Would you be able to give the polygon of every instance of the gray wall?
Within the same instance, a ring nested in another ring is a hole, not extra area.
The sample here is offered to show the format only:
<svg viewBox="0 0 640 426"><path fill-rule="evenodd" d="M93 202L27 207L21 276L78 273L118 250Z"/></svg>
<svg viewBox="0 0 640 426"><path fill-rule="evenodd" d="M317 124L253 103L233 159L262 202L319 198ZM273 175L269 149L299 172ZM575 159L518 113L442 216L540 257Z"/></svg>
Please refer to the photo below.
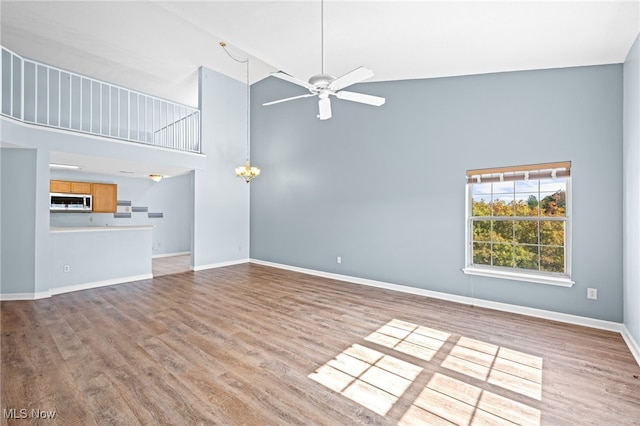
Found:
<svg viewBox="0 0 640 426"><path fill-rule="evenodd" d="M244 260L249 257L249 187L243 180L235 176L234 167L244 164L246 148L246 85L209 69L201 68L199 75L201 122L202 152L207 155L205 168L194 172L193 176L194 188L194 208L192 252L192 267L201 268Z"/></svg>
<svg viewBox="0 0 640 426"><path fill-rule="evenodd" d="M129 281L133 278L142 279L150 277L152 273L151 247L152 241L152 230L148 228L142 229L121 229L95 228L91 231L71 232L51 232L51 257L50 270L51 280L50 287L56 294L56 289L73 287L78 286L83 288L110 283ZM65 266L69 266L69 271L64 271Z"/></svg>
<svg viewBox="0 0 640 426"><path fill-rule="evenodd" d="M193 212L193 197L192 178L190 174L166 178L158 182L154 182L149 179L133 178L68 171L55 171L51 170L51 179L114 183L118 185L117 200L131 201L133 207L148 207L148 212L157 213L163 213L163 218L149 218L147 212L131 212L131 218L117 218L111 213L51 213L51 226L104 226L153 225L152 238L152 255L157 255L189 252L191 248L191 235ZM117 210L125 213L125 207L121 206Z"/></svg>
<svg viewBox="0 0 640 426"><path fill-rule="evenodd" d="M33 293L35 289L36 254L35 219L36 207L35 203L36 183L36 150L30 149L1 148L0 171L2 200L0 222L1 234L0 259L1 265L0 294L13 293Z"/></svg>
<svg viewBox="0 0 640 426"><path fill-rule="evenodd" d="M317 119L317 99L308 98L262 108L263 102L303 93L300 88L271 77L252 86L252 160L263 168L263 175L251 184L251 258L454 294L618 322L622 321L622 228L620 210L622 203L622 65L602 66L492 74L461 77L359 84L352 90L387 97L387 103L379 108L332 99L333 118L324 122ZM468 169L558 161L572 160L573 214L573 277L577 284L569 288L464 275L465 173ZM598 288L598 301L586 299L587 287ZM336 256L342 256L342 264L336 264Z"/></svg>
<svg viewBox="0 0 640 426"><path fill-rule="evenodd" d="M624 219L624 324L636 342L640 342L640 212L640 65L640 37L639 35L630 51L624 65L624 148L623 152L624 186L624 207L623 211Z"/></svg>

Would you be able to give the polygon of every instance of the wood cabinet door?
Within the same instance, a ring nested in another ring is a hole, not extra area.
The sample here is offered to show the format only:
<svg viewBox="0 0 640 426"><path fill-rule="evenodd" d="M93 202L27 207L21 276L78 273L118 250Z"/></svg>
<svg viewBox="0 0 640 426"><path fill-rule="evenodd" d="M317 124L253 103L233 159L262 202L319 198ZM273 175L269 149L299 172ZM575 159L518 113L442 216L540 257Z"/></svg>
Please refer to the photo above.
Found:
<svg viewBox="0 0 640 426"><path fill-rule="evenodd" d="M92 192L92 212L111 213L115 213L117 209L117 184L91 183Z"/></svg>
<svg viewBox="0 0 640 426"><path fill-rule="evenodd" d="M74 181L70 182L70 191L71 193L82 194L91 194L91 183L87 182L72 182Z"/></svg>
<svg viewBox="0 0 640 426"><path fill-rule="evenodd" d="M68 181L50 180L50 192L57 193L67 193L71 192L71 182Z"/></svg>

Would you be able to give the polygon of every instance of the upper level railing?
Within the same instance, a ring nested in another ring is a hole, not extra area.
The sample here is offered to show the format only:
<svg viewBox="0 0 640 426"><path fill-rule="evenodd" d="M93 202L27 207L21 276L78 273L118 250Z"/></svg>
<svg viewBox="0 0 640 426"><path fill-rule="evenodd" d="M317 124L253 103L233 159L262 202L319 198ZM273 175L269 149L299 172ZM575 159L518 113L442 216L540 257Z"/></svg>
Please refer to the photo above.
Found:
<svg viewBox="0 0 640 426"><path fill-rule="evenodd" d="M24 122L119 139L183 151L200 153L200 111L196 109L124 88L23 58L2 47L1 62L1 114Z"/></svg>

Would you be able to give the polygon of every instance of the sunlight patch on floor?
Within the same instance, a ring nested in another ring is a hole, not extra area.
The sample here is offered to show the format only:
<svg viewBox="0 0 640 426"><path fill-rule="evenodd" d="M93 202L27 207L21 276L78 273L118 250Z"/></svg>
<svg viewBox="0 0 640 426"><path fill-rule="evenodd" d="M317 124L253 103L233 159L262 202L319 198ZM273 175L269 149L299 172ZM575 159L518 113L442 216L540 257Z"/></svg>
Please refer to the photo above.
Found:
<svg viewBox="0 0 640 426"><path fill-rule="evenodd" d="M422 368L407 362L360 345L354 344L309 376L313 380L339 393L379 414L384 416L403 394L415 378L422 372Z"/></svg>
<svg viewBox="0 0 640 426"><path fill-rule="evenodd" d="M442 364L443 367L453 370L474 378L485 381L503 388L537 400L541 400L542 394L542 358L465 337L461 337L458 342L450 352Z"/></svg>
<svg viewBox="0 0 640 426"><path fill-rule="evenodd" d="M406 392L419 376L427 373L422 366L438 361L439 366L456 373L453 378L442 372L434 372L426 385L404 413L396 418L401 425L449 425L510 424L539 425L541 418L540 410L505 396L511 393L519 394L518 399L527 398L538 401L542 400L542 358L462 336L444 353L434 361L434 356L441 351L452 335L446 332L400 320L394 319L364 338L365 342L376 344L407 357L415 358L415 363L403 360L361 344L353 344L307 377L313 380L382 416L386 416L393 407L404 397ZM488 383L496 387L490 390L504 389L501 395L473 385L474 380ZM459 374L469 376L471 384L459 380ZM417 395L418 387L410 395Z"/></svg>
<svg viewBox="0 0 640 426"><path fill-rule="evenodd" d="M450 336L450 334L426 327L394 319L365 338L367 341L381 345L426 361L430 361Z"/></svg>
<svg viewBox="0 0 640 426"><path fill-rule="evenodd" d="M475 424L506 424L539 425L541 414L539 410L520 403L442 374L436 373L401 419L398 425L425 424L448 424L452 423L460 425Z"/></svg>

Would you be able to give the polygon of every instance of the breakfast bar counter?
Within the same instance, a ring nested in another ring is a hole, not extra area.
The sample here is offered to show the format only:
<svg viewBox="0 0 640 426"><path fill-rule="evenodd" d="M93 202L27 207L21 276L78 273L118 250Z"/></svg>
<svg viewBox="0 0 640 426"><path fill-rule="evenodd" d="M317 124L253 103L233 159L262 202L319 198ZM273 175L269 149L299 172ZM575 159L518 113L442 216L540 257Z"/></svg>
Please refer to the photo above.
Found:
<svg viewBox="0 0 640 426"><path fill-rule="evenodd" d="M88 227L55 227L50 229L51 239L51 278L50 293L55 294L152 278L152 226L90 226Z"/></svg>

